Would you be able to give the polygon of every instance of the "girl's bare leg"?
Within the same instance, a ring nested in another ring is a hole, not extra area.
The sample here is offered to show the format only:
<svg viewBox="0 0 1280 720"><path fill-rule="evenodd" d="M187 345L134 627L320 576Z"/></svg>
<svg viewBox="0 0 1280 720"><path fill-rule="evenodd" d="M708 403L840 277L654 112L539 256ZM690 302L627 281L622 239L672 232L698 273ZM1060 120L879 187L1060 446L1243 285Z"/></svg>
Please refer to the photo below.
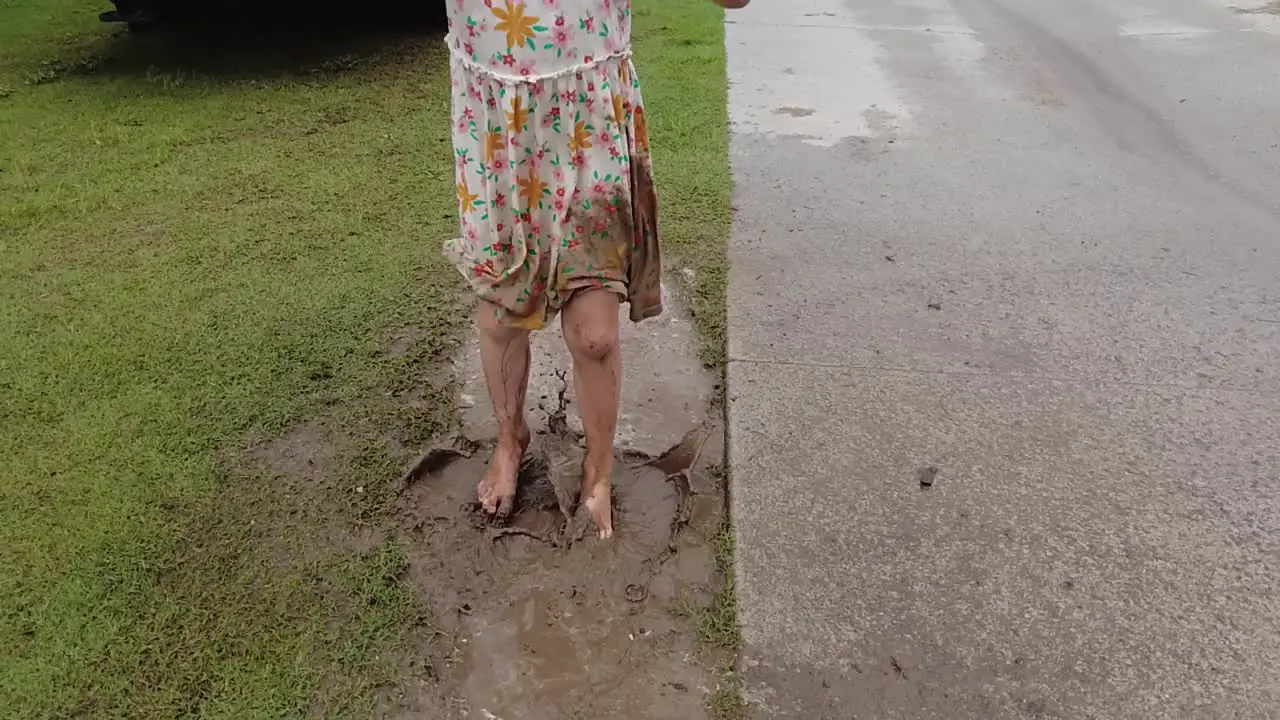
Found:
<svg viewBox="0 0 1280 720"><path fill-rule="evenodd" d="M597 526L601 538L608 539L612 534L611 480L614 458L614 441L619 409L622 369L619 341L619 296L609 291L596 290L577 294L565 307L562 319L564 335L573 359L575 390L586 435L587 449L584 462L581 500Z"/></svg>
<svg viewBox="0 0 1280 720"><path fill-rule="evenodd" d="M510 513L514 502L518 474L522 459L530 440L530 433L525 419L524 408L529 376L530 360L529 331L508 327L500 322L497 307L481 299L479 304L477 321L483 370L498 429L498 439L488 468L478 485L477 492L479 501L486 512L503 516Z"/></svg>

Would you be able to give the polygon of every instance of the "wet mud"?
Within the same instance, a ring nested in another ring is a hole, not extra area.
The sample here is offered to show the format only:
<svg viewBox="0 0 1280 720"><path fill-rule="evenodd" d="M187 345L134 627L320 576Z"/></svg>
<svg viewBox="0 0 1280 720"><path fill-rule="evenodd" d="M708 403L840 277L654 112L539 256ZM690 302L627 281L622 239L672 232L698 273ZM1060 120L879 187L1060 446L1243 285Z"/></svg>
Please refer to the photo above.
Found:
<svg viewBox="0 0 1280 720"><path fill-rule="evenodd" d="M535 436L521 473L514 512L500 522L483 515L475 504L476 486L488 459L488 448L464 440L427 452L402 479L397 510L401 532L411 548L408 582L431 611L430 626L409 661L411 681L387 701L384 717L561 720L580 717L705 718L707 701L719 680L690 627L686 611L707 602L717 580L715 561L707 541L719 525L722 509L719 464L723 458L723 431L718 422L695 429L674 448L654 459L633 452L619 457L614 479L615 538L601 542L577 505L582 451L578 437L554 417L545 431Z"/></svg>

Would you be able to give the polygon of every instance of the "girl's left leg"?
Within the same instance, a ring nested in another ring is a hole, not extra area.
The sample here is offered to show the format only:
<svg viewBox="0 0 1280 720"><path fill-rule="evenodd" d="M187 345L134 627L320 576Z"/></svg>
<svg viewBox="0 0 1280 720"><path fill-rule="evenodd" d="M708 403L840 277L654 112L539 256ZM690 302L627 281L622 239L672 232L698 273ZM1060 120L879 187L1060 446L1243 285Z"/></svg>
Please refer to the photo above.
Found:
<svg viewBox="0 0 1280 720"><path fill-rule="evenodd" d="M614 460L614 442L620 403L622 363L619 341L619 295L606 290L592 290L576 294L568 303L562 312L562 329L573 360L575 390L586 435L587 450L583 468L583 478L580 501L584 504L596 525L601 539L608 539L612 534L611 480Z"/></svg>

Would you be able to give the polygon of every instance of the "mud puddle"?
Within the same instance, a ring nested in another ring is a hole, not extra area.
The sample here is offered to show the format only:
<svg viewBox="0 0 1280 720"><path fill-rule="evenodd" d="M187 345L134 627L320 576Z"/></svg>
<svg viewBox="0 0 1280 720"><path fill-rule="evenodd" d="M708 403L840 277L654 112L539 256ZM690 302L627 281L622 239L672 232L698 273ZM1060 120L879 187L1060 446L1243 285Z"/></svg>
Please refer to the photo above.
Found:
<svg viewBox="0 0 1280 720"><path fill-rule="evenodd" d="M706 701L718 682L681 612L706 601L716 580L715 562L706 540L718 526L721 510L718 465L723 456L723 429L717 422L694 430L677 446L654 460L634 453L619 457L614 482L615 538L601 542L576 509L581 455L578 438L554 418L535 440L520 479L515 513L499 525L476 512L474 487L487 462L488 449L467 444L433 450L405 480L398 510L404 535L411 545L408 581L432 610L433 636L416 657L416 682L390 707L387 717L558 720L581 717L696 718L706 716Z"/></svg>

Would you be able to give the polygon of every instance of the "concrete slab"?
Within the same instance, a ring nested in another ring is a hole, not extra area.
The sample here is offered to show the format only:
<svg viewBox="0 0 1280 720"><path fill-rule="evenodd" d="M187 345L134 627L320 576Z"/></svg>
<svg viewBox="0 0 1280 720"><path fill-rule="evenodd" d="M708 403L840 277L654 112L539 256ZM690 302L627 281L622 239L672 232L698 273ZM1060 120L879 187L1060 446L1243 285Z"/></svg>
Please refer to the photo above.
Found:
<svg viewBox="0 0 1280 720"><path fill-rule="evenodd" d="M703 424L715 390L714 376L699 362L694 329L677 298L664 288L665 315L637 324L628 319L625 307L620 311L624 372L621 409L617 439L617 449L656 457L678 444L685 435ZM571 358L564 343L559 323L532 336L532 367L527 405L534 430L544 427L548 411L555 409L559 391L567 384L570 428L580 433L582 428L572 381ZM485 388L477 340L472 333L455 360L455 371L460 383L459 405L463 415L463 433L472 440L487 441L496 438L496 430Z"/></svg>
<svg viewBox="0 0 1280 720"><path fill-rule="evenodd" d="M729 444L746 667L761 718L1269 718L1280 705L1280 684L1268 670L1280 657L1279 453L1273 447L1280 407L1280 183L1275 117L1280 117L1280 70L1266 61L1280 46L1216 0L1058 3L1054 0L806 0L797 4L761 2L727 20L736 217L729 284ZM808 83L787 87L785 70L802 65L828 81L825 96ZM922 492L916 474L927 466L941 469L936 487ZM893 122L867 123L881 107L894 107ZM810 107L811 114L774 113L778 107Z"/></svg>
<svg viewBox="0 0 1280 720"><path fill-rule="evenodd" d="M1280 495L1274 470L1280 466L1278 397L1229 391L1195 391L1124 384L908 372L870 372L834 367L734 362L729 367L730 454L735 479L732 510L738 534L737 585L744 629L746 675L766 718L1268 717L1280 703L1280 573ZM917 473L926 466L940 470L933 488L921 488Z"/></svg>

